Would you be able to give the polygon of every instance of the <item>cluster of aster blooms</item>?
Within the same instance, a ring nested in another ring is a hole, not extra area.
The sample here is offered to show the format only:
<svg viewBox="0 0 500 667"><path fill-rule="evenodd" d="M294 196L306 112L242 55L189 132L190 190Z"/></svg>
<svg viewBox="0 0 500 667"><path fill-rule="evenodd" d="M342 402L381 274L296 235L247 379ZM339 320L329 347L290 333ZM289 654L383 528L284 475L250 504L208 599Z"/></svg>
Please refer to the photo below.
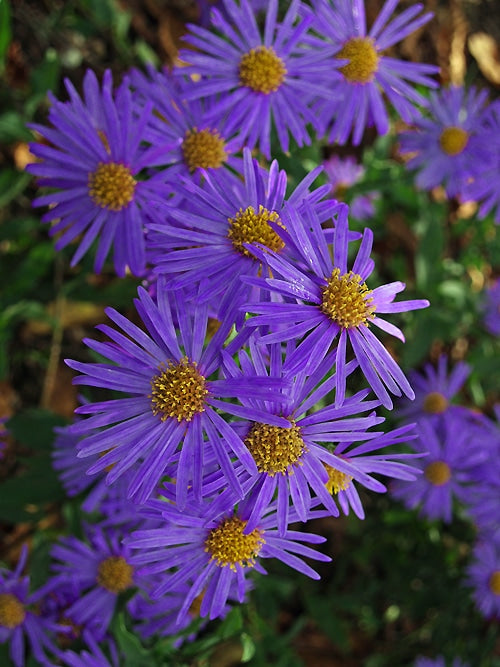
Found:
<svg viewBox="0 0 500 667"><path fill-rule="evenodd" d="M409 420L416 425L418 437L408 445L416 453L427 453L426 457L415 461L423 474L411 485L396 481L391 486L392 495L403 502L409 509L419 507L422 516L432 520L438 519L448 523L460 513L473 522L477 530L476 541L468 571L466 584L474 589L474 596L478 609L487 618L500 618L500 527L498 520L500 513L500 488L498 470L500 455L500 404L495 407L496 422L480 413L452 402L460 391L471 370L466 362L458 362L449 374L445 355L439 358L437 368L427 364L422 373L413 372L409 375L416 393L413 403L402 402L397 412L404 424Z"/></svg>
<svg viewBox="0 0 500 667"><path fill-rule="evenodd" d="M131 71L116 88L108 71L100 84L92 71L85 75L82 97L68 81L66 102L51 97L50 126L32 125L43 139L30 147L37 161L27 167L48 190L34 202L49 209L43 216L59 248L76 244L73 266L92 248L98 273L111 251L116 274L142 277L132 322L111 307L106 313L113 324L99 326L101 338L84 342L102 362L67 361L78 374L76 384L100 388L101 401L82 400L75 423L59 431L53 462L70 497L84 492L83 510L92 513L80 536L61 537L52 550L52 576L45 586L32 595L20 571L3 571L0 592L0 641L10 640L14 665L24 664L23 639L26 634L40 664L52 664L46 654L70 666L115 664L118 659L108 632L121 595L125 594L127 617L139 636L171 635L227 614L232 604L244 601L266 559L277 559L314 579L320 576L304 559L326 562L331 558L310 546L324 542L324 537L296 530L291 523L353 511L361 519L364 513L357 486L381 493L387 490L380 478L412 480L422 471L415 465L422 453L403 453L403 445L415 437L412 423L388 431L376 408L393 408L392 396L414 398L413 388L375 331L405 339L401 330L384 316L426 307L427 300L394 300L405 287L401 281L370 288L372 230L350 231L347 206L331 196L331 185L316 186L317 168L287 193L288 176L270 156L274 134L281 150L322 137L331 143L360 142L366 125L386 133L390 123L384 97L407 123L417 122L428 101L414 86L436 87L434 66L404 62L384 55L384 51L431 19L419 3L392 17L399 0L387 0L374 24L367 31L363 0L313 0L312 6L293 0L279 22L277 0L268 1L264 18L258 23L251 0L226 0L212 12L208 28L190 25L181 65L172 71ZM331 161L329 177L336 187L360 174L342 175ZM78 654L67 645L82 640L86 649ZM363 219L373 195L359 208Z"/></svg>

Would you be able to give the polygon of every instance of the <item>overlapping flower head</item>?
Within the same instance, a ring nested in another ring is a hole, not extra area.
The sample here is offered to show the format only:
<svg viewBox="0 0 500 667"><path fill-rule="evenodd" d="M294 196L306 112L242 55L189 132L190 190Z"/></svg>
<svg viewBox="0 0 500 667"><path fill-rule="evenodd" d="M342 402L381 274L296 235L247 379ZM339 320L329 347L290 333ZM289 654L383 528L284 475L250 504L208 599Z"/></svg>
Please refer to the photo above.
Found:
<svg viewBox="0 0 500 667"><path fill-rule="evenodd" d="M486 106L487 90L478 91L473 87L467 90L464 86L453 86L430 94L428 115L414 120L412 129L399 135L402 153L410 153L412 157L407 164L408 169L418 170L415 181L418 186L427 190L440 185L444 186L448 196L456 196L464 193L467 184L475 180L491 152L491 139L484 126L484 113Z"/></svg>
<svg viewBox="0 0 500 667"><path fill-rule="evenodd" d="M418 85L433 88L439 84L430 77L440 69L432 65L407 62L384 55L385 51L428 22L432 17L431 13L420 14L424 5L416 3L391 19L400 0L387 0L372 26L367 30L364 0L312 0L316 18L315 29L319 37L310 41L312 46L320 50L323 41L335 48L335 58L341 61L340 80L336 75L330 80L328 90L332 90L339 96L339 102L333 105L329 101L320 100L315 109L319 117L322 128L331 142L346 143L352 133L352 143L359 144L367 126L374 126L379 134L386 134L389 128L389 117L383 97L384 95L404 121L410 122L420 116L419 107L427 107L427 99L414 87Z"/></svg>
<svg viewBox="0 0 500 667"><path fill-rule="evenodd" d="M307 125L317 126L316 118L310 109L315 97L326 94L330 101L335 95L326 93L328 81L335 77L336 62L324 58L328 54L332 55L335 50L327 47L317 51L303 46L303 37L314 20L312 11L297 0L292 1L282 21L277 22L278 0L270 0L266 8L265 26L262 34L257 23L249 0L224 0L224 14L215 7L211 12L211 30L189 24L189 31L184 40L199 51L180 51L180 58L189 64L180 70L182 77L184 73L200 75L201 79L194 84L188 79L184 93L187 100L216 95L220 98L210 113L214 119L227 116L226 132L237 130L239 138L250 148L257 146L266 157L271 157L271 130L274 125L282 151L288 151L290 133L299 146L311 143Z"/></svg>
<svg viewBox="0 0 500 667"><path fill-rule="evenodd" d="M84 80L84 96L82 100L70 82L65 81L70 100L64 103L51 98L52 105L49 111L50 128L36 124L29 126L43 137L44 142L30 144L30 149L39 161L27 165L27 170L38 177L39 185L51 188L51 192L36 198L33 205L52 207L42 217L43 222L52 223L50 234L58 236L55 249L61 249L81 237L71 265L77 264L93 243L97 242L94 269L99 273L112 247L115 270L122 277L128 269L137 276L143 275L146 267L144 229L147 210L155 201L160 205L169 196L169 191L157 175L139 179L138 174L150 164L150 152L144 148L144 130L151 111L151 104L146 105L136 119L130 89L124 83L114 92L110 71L105 73L101 88L94 73L88 70Z"/></svg>
<svg viewBox="0 0 500 667"><path fill-rule="evenodd" d="M345 195L349 188L355 184L363 178L365 171L364 167L356 161L355 157L349 156L343 159L337 155L331 155L323 164L325 173L331 186L331 191L334 198L340 201L344 201ZM351 217L361 220L368 220L372 218L375 212L375 202L380 196L376 190L365 194L357 195L350 201L349 208Z"/></svg>
<svg viewBox="0 0 500 667"><path fill-rule="evenodd" d="M488 618L500 619L500 541L495 541L488 540L478 542L474 550L471 563L468 568L467 577L467 584L475 589L473 595L477 605L483 615Z"/></svg>

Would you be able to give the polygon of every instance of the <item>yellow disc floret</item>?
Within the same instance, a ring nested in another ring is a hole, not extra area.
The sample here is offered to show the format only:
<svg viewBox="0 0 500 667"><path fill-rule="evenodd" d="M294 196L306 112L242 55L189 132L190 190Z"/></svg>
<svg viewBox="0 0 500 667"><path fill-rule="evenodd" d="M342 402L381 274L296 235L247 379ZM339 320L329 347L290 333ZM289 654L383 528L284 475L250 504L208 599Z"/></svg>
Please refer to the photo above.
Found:
<svg viewBox="0 0 500 667"><path fill-rule="evenodd" d="M344 60L349 60L349 63L339 68L339 70L349 82L365 84L372 81L378 68L379 57L375 48L373 40L368 37L356 37L346 42L341 50L336 54L336 58Z"/></svg>
<svg viewBox="0 0 500 667"><path fill-rule="evenodd" d="M292 419L290 428L274 426L256 422L245 439L245 443L253 457L259 471L273 476L277 473L285 473L292 465L300 465L300 458L306 448L299 428Z"/></svg>
<svg viewBox="0 0 500 667"><path fill-rule="evenodd" d="M345 491L350 485L352 481L353 477L342 472L331 466L327 464L323 464L326 470L329 478L325 485L329 493L333 493L337 494L341 491Z"/></svg>
<svg viewBox="0 0 500 667"><path fill-rule="evenodd" d="M195 415L204 411L206 404L205 400L208 393L205 377L198 371L196 362L190 361L185 356L177 364L169 361L166 369L160 368L160 373L152 378L151 382L152 392L150 396L153 414L160 415L162 422L169 418L173 418L180 422L184 420L188 422L192 420Z"/></svg>
<svg viewBox="0 0 500 667"><path fill-rule="evenodd" d="M445 396L439 392L430 392L425 396L423 404L423 408L425 412L432 414L440 414L444 412L447 408L449 403Z"/></svg>
<svg viewBox="0 0 500 667"><path fill-rule="evenodd" d="M205 543L205 551L210 554L211 559L220 567L229 566L232 571L236 570L236 565L243 567L254 567L255 559L259 554L265 541L263 537L264 532L256 528L248 534L243 534L247 522L235 516L223 520L208 534Z"/></svg>
<svg viewBox="0 0 500 667"><path fill-rule="evenodd" d="M443 461L434 461L425 467L424 474L428 481L435 486L442 486L450 480L451 476L451 470L448 464Z"/></svg>
<svg viewBox="0 0 500 667"><path fill-rule="evenodd" d="M284 247L285 243L269 224L270 221L284 228L277 212L269 210L260 205L257 213L251 205L244 210L240 209L233 218L228 218L229 226L228 237L237 251L248 257L253 257L250 251L244 247L243 243L258 243L275 252L279 252Z"/></svg>
<svg viewBox="0 0 500 667"><path fill-rule="evenodd" d="M227 159L227 155L224 141L216 130L205 129L201 130L193 129L187 131L181 146L184 160L189 170L192 172L199 168L219 168Z"/></svg>
<svg viewBox="0 0 500 667"><path fill-rule="evenodd" d="M495 570L491 575L488 580L490 590L496 595L500 596L500 570Z"/></svg>
<svg viewBox="0 0 500 667"><path fill-rule="evenodd" d="M439 143L441 148L447 155L454 156L463 152L468 143L469 135L463 128L455 126L450 126L443 130L439 138Z"/></svg>
<svg viewBox="0 0 500 667"><path fill-rule="evenodd" d="M14 629L23 623L26 613L23 605L15 595L8 593L0 594L0 628L2 627L10 629Z"/></svg>
<svg viewBox="0 0 500 667"><path fill-rule="evenodd" d="M101 562L98 567L97 579L97 583L102 587L108 591L117 594L122 592L129 588L133 583L133 567L127 563L124 557L120 556L110 556Z"/></svg>
<svg viewBox="0 0 500 667"><path fill-rule="evenodd" d="M351 328L363 325L368 326L368 320L374 317L375 307L372 303L371 292L359 275L351 271L340 276L340 271L337 267L333 272L327 283L322 289L322 299L321 310L342 328Z"/></svg>
<svg viewBox="0 0 500 667"><path fill-rule="evenodd" d="M136 185L136 181L128 167L120 163L108 162L110 163L100 163L95 171L89 174L88 181L88 186L89 194L94 203L103 208L113 211L119 211L126 207L133 199Z"/></svg>
<svg viewBox="0 0 500 667"><path fill-rule="evenodd" d="M267 94L277 91L283 82L286 74L287 70L283 61L276 53L272 47L259 46L250 50L241 57L239 65L239 78L241 85L246 86L257 92Z"/></svg>

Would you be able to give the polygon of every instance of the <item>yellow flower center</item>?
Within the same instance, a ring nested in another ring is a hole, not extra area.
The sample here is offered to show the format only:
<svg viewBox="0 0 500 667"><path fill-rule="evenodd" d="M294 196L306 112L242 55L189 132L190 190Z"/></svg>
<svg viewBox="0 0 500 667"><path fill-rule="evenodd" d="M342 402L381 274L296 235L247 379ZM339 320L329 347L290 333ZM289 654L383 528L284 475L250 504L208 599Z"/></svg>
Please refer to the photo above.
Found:
<svg viewBox="0 0 500 667"><path fill-rule="evenodd" d="M0 627L4 627L10 629L14 629L23 623L26 613L23 605L15 595L9 593L0 594Z"/></svg>
<svg viewBox="0 0 500 667"><path fill-rule="evenodd" d="M372 39L368 37L356 37L346 42L341 50L336 54L336 58L341 59L348 59L349 63L340 68L339 70L349 82L365 84L373 80L375 72L378 70L378 64L379 58Z"/></svg>
<svg viewBox="0 0 500 667"><path fill-rule="evenodd" d="M118 594L129 588L133 582L133 567L127 563L124 557L120 556L110 556L101 562L98 567L97 582L100 586L110 592Z"/></svg>
<svg viewBox="0 0 500 667"><path fill-rule="evenodd" d="M325 485L329 493L333 493L337 494L341 491L345 491L350 485L353 478L352 476L346 474L327 464L323 464L328 474L329 478Z"/></svg>
<svg viewBox="0 0 500 667"><path fill-rule="evenodd" d="M244 211L240 209L233 218L228 218L229 226L228 237L237 251L246 256L253 258L253 256L249 250L243 246L244 243L258 243L275 252L279 252L284 247L285 243L269 224L270 221L284 228L278 214L274 211L270 211L259 204L259 209L257 214L252 206L247 207Z"/></svg>
<svg viewBox="0 0 500 667"><path fill-rule="evenodd" d="M192 172L199 168L219 168L226 161L227 157L224 141L216 130L205 129L200 131L195 128L186 132L181 148L185 162L189 170Z"/></svg>
<svg viewBox="0 0 500 667"><path fill-rule="evenodd" d="M160 415L163 422L168 418L175 418L179 423L183 420L191 421L195 414L203 412L206 404L205 399L208 393L205 377L198 372L196 362L191 362L185 357L178 363L174 364L170 361L165 371L160 367L160 373L152 378L151 383L152 390L151 397L153 415Z"/></svg>
<svg viewBox="0 0 500 667"><path fill-rule="evenodd" d="M101 207L113 211L119 211L128 205L133 199L135 188L137 183L132 174L129 168L122 164L113 162L105 163L101 162L93 173L89 173L88 182L89 194L94 203Z"/></svg>
<svg viewBox="0 0 500 667"><path fill-rule="evenodd" d="M500 570L495 570L491 575L489 579L489 587L492 592L496 595L500 595Z"/></svg>
<svg viewBox="0 0 500 667"><path fill-rule="evenodd" d="M277 91L281 85L287 72L285 65L282 59L277 55L272 47L260 46L252 49L241 57L239 65L239 77L241 85L246 86L257 92L267 94Z"/></svg>
<svg viewBox="0 0 500 667"><path fill-rule="evenodd" d="M261 423L255 423L246 438L245 443L253 457L259 471L273 476L277 473L285 473L293 464L300 464L299 460L306 448L301 435L300 429L292 419L290 428L273 426Z"/></svg>
<svg viewBox="0 0 500 667"><path fill-rule="evenodd" d="M340 271L337 267L333 272L326 285L322 289L322 299L321 310L329 317L340 326L347 329L363 325L368 326L368 319L374 318L375 307L372 303L372 292L358 274L355 274L351 271L341 276Z"/></svg>
<svg viewBox="0 0 500 667"><path fill-rule="evenodd" d="M439 140L440 147L447 155L454 156L462 153L468 143L469 135L462 127L451 126L444 129L441 134Z"/></svg>
<svg viewBox="0 0 500 667"><path fill-rule="evenodd" d="M264 543L263 532L256 528L247 535L243 532L247 522L235 516L221 520L218 526L211 530L205 541L205 551L210 554L211 560L215 560L219 567L229 566L231 570L236 571L236 565L243 567L254 567L255 559L259 554Z"/></svg>
<svg viewBox="0 0 500 667"><path fill-rule="evenodd" d="M436 486L441 486L445 484L450 480L451 476L451 470L447 463L443 461L436 461L429 464L425 469L424 474L428 481L432 484Z"/></svg>
<svg viewBox="0 0 500 667"><path fill-rule="evenodd" d="M447 409L448 405L448 401L444 395L439 392L431 392L426 395L423 403L423 407L425 412L433 414L441 414Z"/></svg>

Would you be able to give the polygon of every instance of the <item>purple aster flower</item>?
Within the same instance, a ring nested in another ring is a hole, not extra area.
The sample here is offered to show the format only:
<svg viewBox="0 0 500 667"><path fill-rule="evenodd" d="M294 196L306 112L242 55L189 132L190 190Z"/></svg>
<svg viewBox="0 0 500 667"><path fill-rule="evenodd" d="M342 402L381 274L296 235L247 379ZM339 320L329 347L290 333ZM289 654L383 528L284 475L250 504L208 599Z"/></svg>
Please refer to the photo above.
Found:
<svg viewBox="0 0 500 667"><path fill-rule="evenodd" d="M302 370L291 377L291 388L284 403L277 403L264 399L247 402L272 415L281 415L289 421L288 427L271 426L267 423L246 421L234 425L255 460L258 472L255 476L241 470L241 477L246 493L251 493L252 510L248 517L247 530L253 530L258 524L271 499L277 496L277 526L281 535L287 530L290 500L300 521L306 521L309 510L320 501L332 515L337 516L339 512L331 494L347 490L347 505L342 495L341 507L347 512L349 500L359 517L364 517L359 496L351 483L353 479L370 489L382 493L386 487L369 474L375 472L406 479L414 479L414 469L390 459L391 455L373 455L374 451L400 441L394 431L381 438L379 433L366 430L384 421L373 412L363 418L360 414L379 406L379 401L364 401L370 390L366 390L346 399L340 408L329 404L315 411L314 407L334 389L336 380L334 375L325 376L332 366L335 352L329 354L309 377ZM251 358L244 351L239 354L242 371L238 369L230 357L226 359L226 369L230 376L243 378L250 373L256 375L266 371L273 377L287 377L284 366L281 344L265 346L252 337L250 341ZM368 444L349 449L354 441L372 441ZM349 363L345 372L350 373L357 365L355 361ZM212 492L218 488L213 477L209 482ZM284 357L295 347L289 342ZM402 430L406 436L411 427L406 427ZM219 483L219 488L224 488L223 477Z"/></svg>
<svg viewBox="0 0 500 667"><path fill-rule="evenodd" d="M165 70L159 72L150 66L146 75L134 69L130 75L131 83L142 107L153 104L153 114L150 115L144 132L146 140L153 146L164 146L164 150L158 152L156 157L151 160L151 165L166 166L164 173L165 179L169 181L200 174L200 169L217 169L223 166L231 167L236 172L241 171L241 159L233 155L242 148L242 141L234 136L235 130L230 134L225 131L226 118L222 117L211 121L211 110L216 100L215 96L187 101L179 89L178 80Z"/></svg>
<svg viewBox="0 0 500 667"><path fill-rule="evenodd" d="M121 542L128 531L94 525L85 527L86 543L72 536L60 538L50 551L54 562L52 566L54 573L54 581L62 584L67 583L79 589L79 595L66 611L67 616L82 626L91 625L94 636L102 640L108 628L115 610L119 594L137 587L144 589L147 584L147 578L139 576L131 563L131 553L129 547ZM132 599L127 604L132 604Z"/></svg>
<svg viewBox="0 0 500 667"><path fill-rule="evenodd" d="M467 569L467 584L474 588L473 596L477 606L482 615L488 618L500 618L500 543L491 541L486 542L482 541L477 544L473 551L473 558L471 563Z"/></svg>
<svg viewBox="0 0 500 667"><path fill-rule="evenodd" d="M482 307L483 309L483 323L487 330L494 336L500 337L500 279L497 279L493 284L484 291L484 295Z"/></svg>
<svg viewBox="0 0 500 667"><path fill-rule="evenodd" d="M354 185L363 178L365 171L364 167L358 163L354 158L350 156L343 158L333 154L329 159L324 162L323 166L329 182L331 186L332 193L337 200L344 201L346 192ZM355 218L361 221L373 217L375 210L374 203L379 197L379 192L370 192L363 195L355 196L350 203L350 215Z"/></svg>
<svg viewBox="0 0 500 667"><path fill-rule="evenodd" d="M29 576L20 576L26 564L28 551L25 545L14 572L0 567L0 643L10 642L9 653L12 663L16 667L25 667L25 639L27 639L34 657L42 664L47 664L47 659L45 651L56 652L57 648L54 643L55 633L65 631L64 627L55 623L52 619L41 616L36 612L36 606L40 597L39 592L29 594Z"/></svg>
<svg viewBox="0 0 500 667"><path fill-rule="evenodd" d="M250 297L251 287L241 281L241 276L256 276L268 272L262 259L255 256L253 250L256 242L281 254L291 251L276 230L284 226L281 220L285 206L300 206L305 201L311 201L323 219L330 217L333 203L322 199L329 189L327 185L308 192L319 170L312 171L286 199L287 176L274 160L268 173L251 156L250 149L244 149L243 180L238 183L224 173L219 172L206 175L205 181L200 185L190 182L178 188L190 205L171 209L166 223L149 225L151 232L148 236L151 262L155 265L155 271L174 278L169 283L169 287L195 290L202 281L207 285L199 298L210 299L211 304L223 313L237 309L237 305Z"/></svg>
<svg viewBox="0 0 500 667"><path fill-rule="evenodd" d="M83 636L87 647L78 653L68 650L60 653L60 657L68 667L119 667L120 662L118 652L116 649L114 642L110 641L106 643L109 653L105 654L93 636L88 633L84 633Z"/></svg>
<svg viewBox="0 0 500 667"><path fill-rule="evenodd" d="M381 318L379 314L404 312L429 306L427 300L413 300L394 303L394 297L406 287L403 282L395 282L370 290L365 282L374 268L374 262L369 258L374 234L366 227L352 269L348 270L348 232L347 205L339 205L335 223L332 258L315 211L304 203L300 217L289 208L284 219L286 231L301 252L304 265L293 264L268 249L265 254L257 249L253 251L268 264L275 278L246 278L251 283L289 300L294 297L296 302L270 303L252 303L245 306L245 310L258 314L247 322L251 326L272 326L278 322L281 328L263 336L263 342L276 342L306 336L287 359L285 370L291 373L301 369L308 372L323 359L337 337L335 404L339 408L345 397L345 383L346 345L349 340L362 371L382 404L390 409L392 402L386 389L399 396L403 393L411 399L414 393L400 368L372 331L371 324L404 341L404 335L400 329Z"/></svg>
<svg viewBox="0 0 500 667"><path fill-rule="evenodd" d="M146 105L139 118L135 117L131 94L127 85L122 85L114 95L110 71L105 73L101 90L93 72L87 71L84 81L84 101L80 98L70 82L65 81L70 101L63 103L53 99L49 117L52 127L30 125L49 143L35 143L30 145L30 151L41 161L29 164L27 170L38 177L40 185L50 187L53 191L34 200L34 206L50 206L50 210L42 216L42 221L53 223L49 234L58 236L55 249L60 249L82 236L71 263L73 267L82 257L97 238L98 242L94 268L99 273L112 245L116 272L122 277L128 268L137 276L145 272L145 255L144 224L147 211L155 201L161 203L168 193L160 177L143 179L137 176L149 163L149 152L143 148L144 129L151 112L151 104Z"/></svg>
<svg viewBox="0 0 500 667"><path fill-rule="evenodd" d="M424 417L436 417L450 411L455 412L459 415L464 415L468 412L466 408L451 405L451 401L455 398L462 388L471 371L470 366L464 362L458 362L449 374L448 369L448 359L444 354L439 357L436 368L431 364L426 364L421 373L414 371L409 372L409 379L415 393L414 402L402 401L398 404L397 417L414 420Z"/></svg>
<svg viewBox="0 0 500 667"><path fill-rule="evenodd" d="M306 124L317 125L316 119L310 108L316 95L326 96L331 100L333 93L324 93L327 82L333 80L336 62L325 58L325 48L318 50L302 46L301 41L314 19L312 12L297 0L292 1L282 21L277 23L278 1L268 1L263 35L258 26L249 0L243 0L238 4L232 0L224 0L224 14L213 8L210 30L189 24L190 33L183 38L198 51L180 51L180 57L190 65L182 68L181 73L202 75L200 81L186 85L184 93L187 100L219 94L220 100L212 110L213 118L227 116L226 132L238 130L240 139L251 149L258 144L260 149L268 158L271 154L270 137L273 122L282 151L288 151L290 133L299 146L311 143ZM334 50L326 47L327 56L333 54Z"/></svg>
<svg viewBox="0 0 500 667"><path fill-rule="evenodd" d="M226 319L205 346L208 318L208 305L202 304L194 311L185 309L181 295L172 293L170 302L161 280L158 287L158 302L154 303L144 288L139 288L139 298L135 300L136 309L146 328L146 333L113 309L107 309L107 315L124 333L105 325L98 327L112 342L85 341L87 346L113 363L82 363L68 360L70 367L83 373L74 382L127 393L131 396L77 407L78 413L92 416L72 426L73 434L86 436L79 443L79 456L85 457L103 454L89 469L90 474L103 471L111 465L107 477L109 483L113 483L133 465L138 464L137 471L129 485L129 496L140 502L145 501L154 491L179 447L181 452L176 472L177 501L182 508L190 484L199 494L203 472L204 448L213 450L230 486L241 495L241 487L234 473L231 457L235 457L252 472L256 465L240 438L218 411L248 418L249 409L221 400L236 397L260 397L281 391L284 382L269 378L248 378L244 381L213 377L219 369L222 346L232 325L232 319ZM257 420L261 415L256 408L249 413ZM286 420L276 417L275 425L287 424ZM179 321L179 334L174 330L173 319Z"/></svg>
<svg viewBox="0 0 500 667"><path fill-rule="evenodd" d="M422 469L423 475L412 483L394 482L391 486L392 495L403 502L407 508L412 509L420 506L420 514L430 519L441 519L448 523L452 520L452 505L454 498L466 504L474 480L473 471L486 461L486 453L481 445L471 449L470 444L481 434L463 419L459 419L453 414L444 414L438 423L428 418L422 418L417 425L418 438L412 442L411 446L414 451L421 453L428 453L427 457L415 460L415 464Z"/></svg>
<svg viewBox="0 0 500 667"><path fill-rule="evenodd" d="M170 572L151 593L153 598L159 598L188 581L192 583L177 617L181 619L197 597L204 591L200 609L200 617L217 618L223 611L230 591L236 588L238 601L242 602L247 588L246 579L248 573L254 570L262 574L267 574L260 561L266 558L277 558L298 571L317 580L320 576L301 558L306 557L327 563L331 558L301 543L319 544L325 541L325 537L288 529L283 537L277 533L276 503L269 506L257 528L251 531L246 530L248 513L244 505L236 511L228 508L217 515L212 514L210 507L202 509L190 505L184 513L171 504L160 501L148 501L149 511L154 510L164 516L164 524L161 528L134 532L127 541L129 548L137 550L131 561L139 567L138 572L157 577L159 573ZM324 516L323 512L311 511L309 517ZM292 509L290 520L298 520Z"/></svg>
<svg viewBox="0 0 500 667"><path fill-rule="evenodd" d="M493 214L496 223L500 223L500 191L498 187L498 181L500 170L500 102L496 99L487 109L484 115L483 122L485 137L489 147L489 156L476 166L474 178L469 181L464 189L463 197L479 203L478 217L483 220L489 213Z"/></svg>
<svg viewBox="0 0 500 667"><path fill-rule="evenodd" d="M429 658L418 656L414 664L414 667L446 667L446 662L444 657L440 656L433 658ZM462 662L462 660L458 658L454 658L452 664L451 662L451 667L469 667L469 664Z"/></svg>
<svg viewBox="0 0 500 667"><path fill-rule="evenodd" d="M390 19L400 0L387 0L371 28L367 31L364 0L312 0L316 18L315 29L321 37L310 42L320 50L318 43L326 38L328 44L336 48L335 58L342 60L340 81L336 75L327 87L341 97L340 102L333 105L329 101L321 100L317 108L322 128L328 131L329 140L345 144L352 131L353 144L359 144L366 126L375 125L378 134L386 134L389 128L389 120L383 97L387 99L405 121L409 122L420 116L417 105L427 106L427 99L416 90L416 85L436 88L438 84L428 76L440 70L435 66L404 61L383 55L385 51L428 22L432 16L431 12L419 15L424 5L416 2L396 17ZM330 60L332 67L335 61Z"/></svg>
<svg viewBox="0 0 500 667"><path fill-rule="evenodd" d="M406 167L411 170L418 170L415 181L418 187L428 190L443 184L449 197L460 195L464 190L465 184L474 177L481 165L490 153L489 138L481 122L487 99L487 90L478 91L473 87L467 90L463 87L455 86L431 93L429 103L429 117L422 117L413 121L413 128L399 135L401 153L412 153Z"/></svg>

